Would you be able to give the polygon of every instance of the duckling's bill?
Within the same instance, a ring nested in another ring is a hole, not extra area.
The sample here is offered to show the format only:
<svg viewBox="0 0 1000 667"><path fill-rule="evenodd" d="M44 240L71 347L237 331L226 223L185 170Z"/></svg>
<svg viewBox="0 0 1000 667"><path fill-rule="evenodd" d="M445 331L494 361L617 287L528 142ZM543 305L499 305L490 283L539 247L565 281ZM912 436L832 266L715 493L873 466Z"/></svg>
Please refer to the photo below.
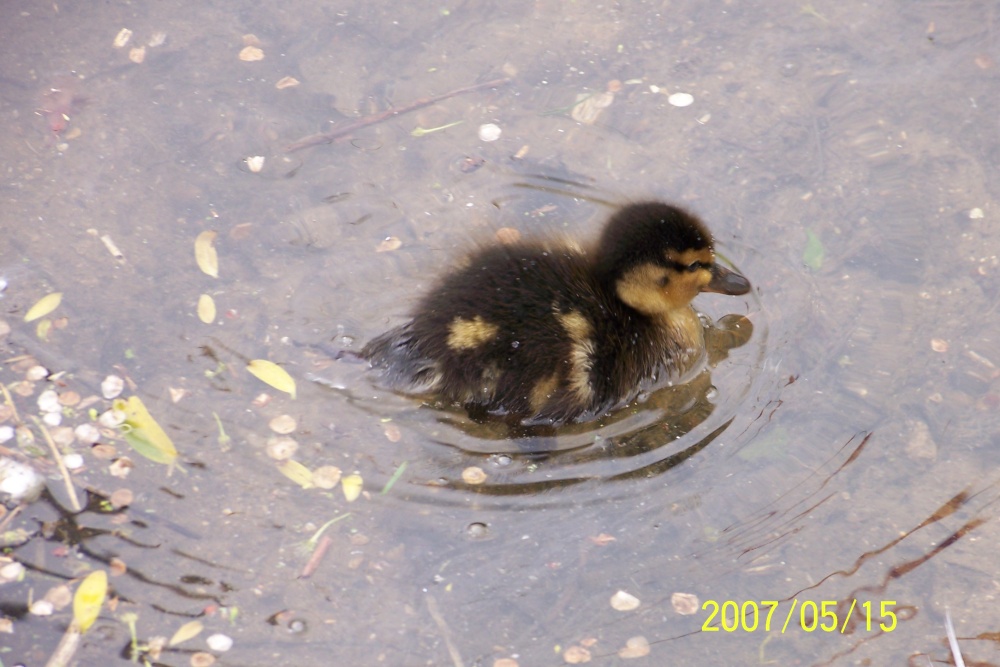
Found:
<svg viewBox="0 0 1000 667"><path fill-rule="evenodd" d="M712 274L712 278L703 291L718 293L736 296L745 294L750 291L751 287L750 281L740 274L714 263L711 270Z"/></svg>

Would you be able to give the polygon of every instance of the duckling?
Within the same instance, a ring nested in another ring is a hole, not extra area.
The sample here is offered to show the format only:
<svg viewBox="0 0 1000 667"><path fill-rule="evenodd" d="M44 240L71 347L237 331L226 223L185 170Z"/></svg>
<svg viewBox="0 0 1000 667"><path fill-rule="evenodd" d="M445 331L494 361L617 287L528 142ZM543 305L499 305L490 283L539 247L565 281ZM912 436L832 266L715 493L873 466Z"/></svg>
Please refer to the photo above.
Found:
<svg viewBox="0 0 1000 667"><path fill-rule="evenodd" d="M460 269L444 276L419 302L410 321L371 340L360 352L373 368L379 385L407 394L430 395L464 406L473 418L496 418L525 425L556 425L590 420L628 404L645 390L690 379L705 357L704 328L690 302L703 291L742 296L752 288L747 278L716 263L712 236L696 215L664 202L645 202L623 206L608 220L597 243L588 253L569 243L549 240L529 241L484 248L473 253Z"/></svg>

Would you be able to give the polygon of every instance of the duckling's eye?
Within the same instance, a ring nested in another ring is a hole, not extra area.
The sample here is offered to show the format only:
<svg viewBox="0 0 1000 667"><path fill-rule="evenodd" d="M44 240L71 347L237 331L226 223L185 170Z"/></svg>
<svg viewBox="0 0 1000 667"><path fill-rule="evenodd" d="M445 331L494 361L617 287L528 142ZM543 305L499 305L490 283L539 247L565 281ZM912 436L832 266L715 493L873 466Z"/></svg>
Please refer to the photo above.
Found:
<svg viewBox="0 0 1000 667"><path fill-rule="evenodd" d="M695 261L684 268L689 272L694 272L701 268L701 262Z"/></svg>

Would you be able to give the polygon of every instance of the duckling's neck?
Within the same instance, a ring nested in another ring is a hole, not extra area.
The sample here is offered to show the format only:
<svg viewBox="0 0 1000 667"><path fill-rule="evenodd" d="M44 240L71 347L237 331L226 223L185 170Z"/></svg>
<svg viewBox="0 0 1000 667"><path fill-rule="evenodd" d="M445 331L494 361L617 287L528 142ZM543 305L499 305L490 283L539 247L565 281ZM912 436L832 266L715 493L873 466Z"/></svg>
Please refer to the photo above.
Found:
<svg viewBox="0 0 1000 667"><path fill-rule="evenodd" d="M690 305L686 307L658 314L652 318L657 324L659 329L664 333L666 338L674 343L679 350L689 350L693 352L698 352L704 348L704 329L701 321L694 309Z"/></svg>

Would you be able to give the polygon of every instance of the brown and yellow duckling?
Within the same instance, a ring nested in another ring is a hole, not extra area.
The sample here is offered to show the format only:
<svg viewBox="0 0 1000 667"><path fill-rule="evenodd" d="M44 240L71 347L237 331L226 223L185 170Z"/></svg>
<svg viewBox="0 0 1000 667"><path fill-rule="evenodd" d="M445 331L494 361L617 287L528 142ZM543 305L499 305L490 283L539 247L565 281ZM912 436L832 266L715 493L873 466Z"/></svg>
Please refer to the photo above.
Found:
<svg viewBox="0 0 1000 667"><path fill-rule="evenodd" d="M703 290L739 296L752 288L745 277L716 264L712 237L703 223L691 213L666 203L649 202L627 205L610 217L596 246L588 253L563 242L523 242L482 249L471 255L463 267L445 276L417 305L411 321L372 340L362 349L383 386L403 393L432 395L463 405L472 415L491 416L528 425L558 424L590 420L631 402L642 392L672 382L683 382L701 363L705 353L703 325L690 303Z"/></svg>

